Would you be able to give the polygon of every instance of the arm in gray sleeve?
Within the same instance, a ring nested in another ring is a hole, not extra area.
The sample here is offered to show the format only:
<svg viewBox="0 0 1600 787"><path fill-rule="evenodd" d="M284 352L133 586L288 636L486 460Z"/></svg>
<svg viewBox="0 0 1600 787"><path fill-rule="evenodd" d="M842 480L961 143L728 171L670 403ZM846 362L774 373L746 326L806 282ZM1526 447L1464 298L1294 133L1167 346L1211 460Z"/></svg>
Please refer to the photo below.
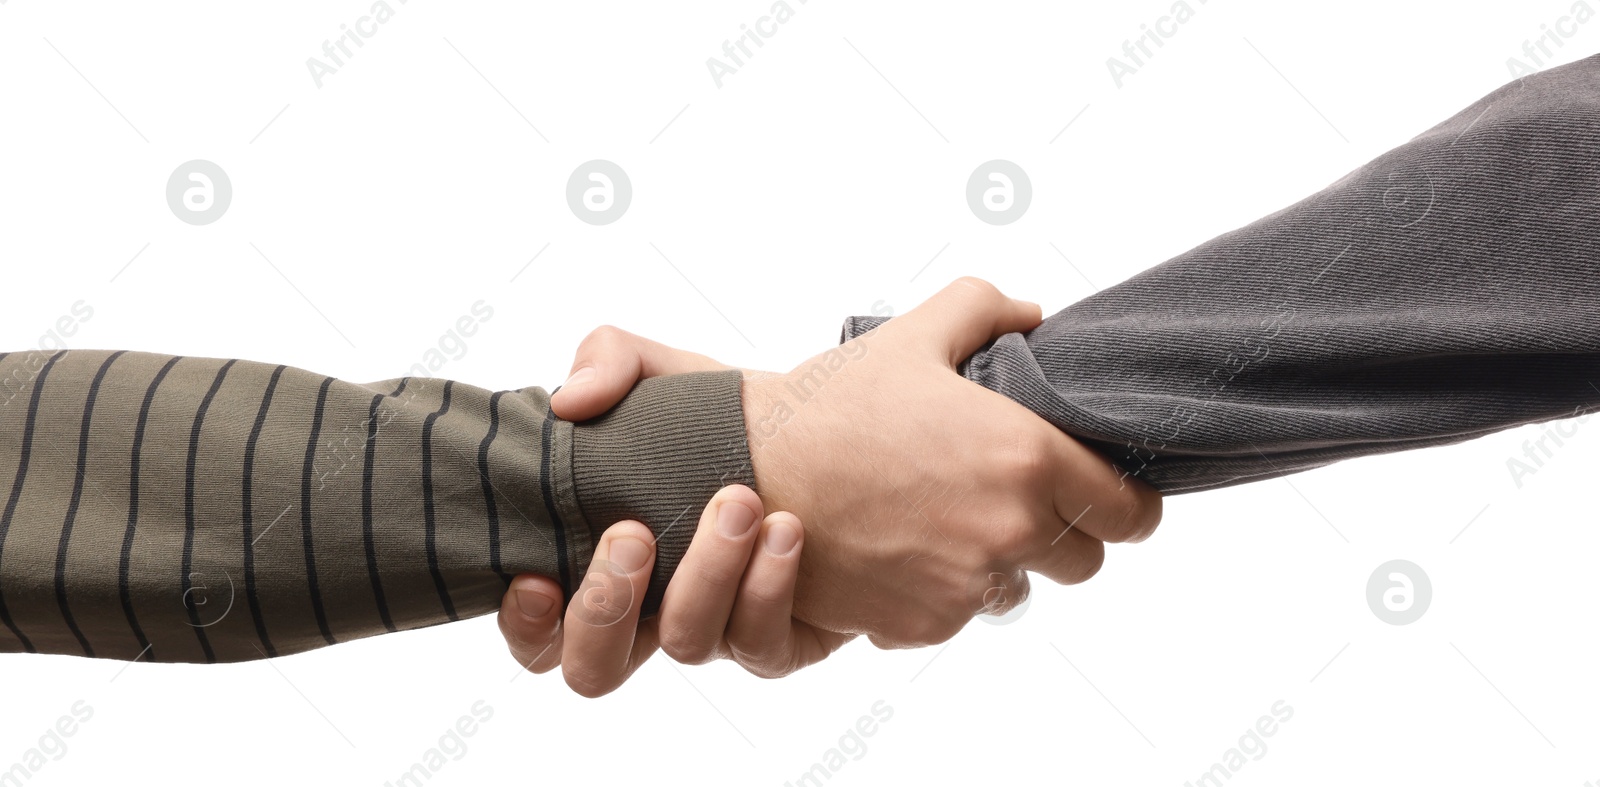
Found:
<svg viewBox="0 0 1600 787"><path fill-rule="evenodd" d="M1191 492L1280 476L1357 456L1459 442L1513 426L1578 415L1600 403L1600 116L1600 55L1508 83L1440 124L1294 205L1219 237L1056 313L1028 334L1008 334L974 355L963 369L968 378L1022 403L1165 493ZM844 339L853 338L883 320L857 317L846 321Z"/></svg>

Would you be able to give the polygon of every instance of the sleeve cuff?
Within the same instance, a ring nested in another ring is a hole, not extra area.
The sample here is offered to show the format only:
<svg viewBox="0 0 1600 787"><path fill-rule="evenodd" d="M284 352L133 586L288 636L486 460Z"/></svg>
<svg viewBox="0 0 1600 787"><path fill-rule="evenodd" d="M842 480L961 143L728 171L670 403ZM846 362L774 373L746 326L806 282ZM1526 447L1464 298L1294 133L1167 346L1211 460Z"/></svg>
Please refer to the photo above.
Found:
<svg viewBox="0 0 1600 787"><path fill-rule="evenodd" d="M589 550L574 556L574 583L578 584L592 557L592 546L614 522L631 519L645 523L656 536L656 560L642 612L646 616L656 613L667 584L694 536L704 504L723 486L737 483L755 487L742 409L741 388L743 374L738 369L666 376L641 380L620 403L604 415L572 426L571 469L576 501L588 531ZM569 600L577 587L567 588Z"/></svg>

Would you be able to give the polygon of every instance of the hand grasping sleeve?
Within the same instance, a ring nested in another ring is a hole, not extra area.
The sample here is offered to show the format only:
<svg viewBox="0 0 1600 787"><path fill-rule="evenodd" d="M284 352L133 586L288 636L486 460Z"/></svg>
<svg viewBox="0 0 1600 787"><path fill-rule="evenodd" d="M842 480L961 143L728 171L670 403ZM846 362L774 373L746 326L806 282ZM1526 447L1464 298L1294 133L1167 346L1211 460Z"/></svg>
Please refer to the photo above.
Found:
<svg viewBox="0 0 1600 787"><path fill-rule="evenodd" d="M1275 477L1359 456L1458 442L1517 425L1579 415L1600 404L1600 157L1600 55L1512 82L1321 191L1070 306L1027 334L1008 334L973 356L963 371L970 379L1017 400L1165 493L1190 492ZM847 340L882 322L876 318L852 318L843 329Z"/></svg>

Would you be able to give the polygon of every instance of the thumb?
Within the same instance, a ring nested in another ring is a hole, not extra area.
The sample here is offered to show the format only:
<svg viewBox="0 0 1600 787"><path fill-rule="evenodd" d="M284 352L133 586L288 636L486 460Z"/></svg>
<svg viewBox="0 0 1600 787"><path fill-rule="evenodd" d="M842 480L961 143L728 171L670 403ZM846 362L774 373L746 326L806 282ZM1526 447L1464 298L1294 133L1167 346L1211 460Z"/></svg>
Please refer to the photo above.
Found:
<svg viewBox="0 0 1600 787"><path fill-rule="evenodd" d="M611 326L603 326L591 332L579 345L568 379L551 398L550 405L556 416L569 421L582 421L598 416L615 406L639 380L651 377L699 371L723 370L731 368L705 356L669 347Z"/></svg>
<svg viewBox="0 0 1600 787"><path fill-rule="evenodd" d="M913 340L948 363L953 368L984 345L1004 334L1032 330L1041 322L1041 307L1036 304L1007 297L989 282L973 277L964 277L955 281L901 317L882 326L886 328L900 321L902 330L913 330Z"/></svg>

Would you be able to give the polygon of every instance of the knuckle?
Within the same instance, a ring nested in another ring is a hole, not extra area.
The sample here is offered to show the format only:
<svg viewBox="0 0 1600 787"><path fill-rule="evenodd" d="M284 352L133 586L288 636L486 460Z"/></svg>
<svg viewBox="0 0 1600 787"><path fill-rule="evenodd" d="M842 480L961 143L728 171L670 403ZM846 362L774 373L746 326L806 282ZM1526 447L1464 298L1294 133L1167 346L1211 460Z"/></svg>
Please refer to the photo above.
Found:
<svg viewBox="0 0 1600 787"><path fill-rule="evenodd" d="M740 554L731 550L725 550L730 554L720 555L721 560L712 560L698 563L692 573L693 585L701 591L718 598L731 598L741 581L744 564L730 565L728 560L743 558Z"/></svg>
<svg viewBox="0 0 1600 787"><path fill-rule="evenodd" d="M530 659L542 653L551 645L552 639L548 636L527 636L513 632L503 632L509 650L514 657L525 663Z"/></svg>
<svg viewBox="0 0 1600 787"><path fill-rule="evenodd" d="M972 541L964 546L968 554L952 566L952 577L963 578L980 577L1002 565L1012 565L1024 562L1036 548L1038 524L1035 516L1013 501L1000 501L995 504L1001 508L985 517L981 533L974 532Z"/></svg>
<svg viewBox="0 0 1600 787"><path fill-rule="evenodd" d="M630 333L610 324L603 324L590 331L580 343L578 351L579 355L601 351L624 344L633 337Z"/></svg>
<svg viewBox="0 0 1600 787"><path fill-rule="evenodd" d="M798 670L797 655L789 631L785 628L785 633L777 637L770 633L765 635L749 632L741 636L730 637L728 642L730 657L752 674L765 678L782 677Z"/></svg>
<svg viewBox="0 0 1600 787"><path fill-rule="evenodd" d="M782 656L769 643L751 642L742 642L730 639L729 648L732 659L749 673L756 676L769 679L788 674L781 669Z"/></svg>
<svg viewBox="0 0 1600 787"><path fill-rule="evenodd" d="M1140 483L1132 488L1132 494L1128 495L1112 534L1116 540L1135 542L1148 538L1158 526L1162 517L1162 497L1146 485Z"/></svg>
<svg viewBox="0 0 1600 787"><path fill-rule="evenodd" d="M578 623L594 628L604 628L612 626L623 620L629 612L630 603L626 593L607 595L598 591L585 594L574 606L573 613Z"/></svg>
<svg viewBox="0 0 1600 787"><path fill-rule="evenodd" d="M1053 453L1049 438L1038 428L1019 428L1005 444L1007 448L1003 456L1001 468L1007 477L1021 483L1026 489L1035 490L1048 485L1053 475Z"/></svg>
<svg viewBox="0 0 1600 787"><path fill-rule="evenodd" d="M712 637L682 625L663 625L660 637L660 649L674 660L680 663L692 665L704 664L716 659L718 642Z"/></svg>
<svg viewBox="0 0 1600 787"><path fill-rule="evenodd" d="M1163 516L1163 497L1155 489L1145 485L1138 496L1139 502L1135 517L1138 524L1138 531L1146 538L1158 528Z"/></svg>
<svg viewBox="0 0 1600 787"><path fill-rule="evenodd" d="M577 620L589 626L599 628L607 627L622 621L642 599L636 599L632 579L618 567L606 560L598 559L591 562L591 566L578 590L569 604L569 611L575 615Z"/></svg>
<svg viewBox="0 0 1600 787"><path fill-rule="evenodd" d="M773 583L755 581L745 585L740 589L739 606L759 610L775 610L793 602L793 586L786 588Z"/></svg>
<svg viewBox="0 0 1600 787"><path fill-rule="evenodd" d="M593 329L585 338L584 343L592 341L601 342L606 342L618 340L628 335L627 332L616 326L609 324L603 324Z"/></svg>
<svg viewBox="0 0 1600 787"><path fill-rule="evenodd" d="M1097 574L1102 567L1104 562L1105 552L1103 543L1091 540L1086 544L1081 553L1073 573L1063 584L1077 584L1088 580Z"/></svg>
<svg viewBox="0 0 1600 787"><path fill-rule="evenodd" d="M544 674L562 665L561 653L559 649L546 646L527 650L518 650L515 646L509 649L510 654L525 671L537 674Z"/></svg>
<svg viewBox="0 0 1600 787"><path fill-rule="evenodd" d="M502 635L514 655L523 652L537 652L551 642L554 632L540 632L538 625L527 621L522 621L511 615L503 613L496 618Z"/></svg>
<svg viewBox="0 0 1600 787"><path fill-rule="evenodd" d="M972 276L962 276L955 281L953 285L969 290L979 297L989 301L999 300L1004 297L998 287L984 279Z"/></svg>
<svg viewBox="0 0 1600 787"><path fill-rule="evenodd" d="M994 550L990 557L1002 560L1014 561L1029 554L1034 550L1037 537L1037 522L1032 514L1018 506L1018 510L1000 516L996 526Z"/></svg>

